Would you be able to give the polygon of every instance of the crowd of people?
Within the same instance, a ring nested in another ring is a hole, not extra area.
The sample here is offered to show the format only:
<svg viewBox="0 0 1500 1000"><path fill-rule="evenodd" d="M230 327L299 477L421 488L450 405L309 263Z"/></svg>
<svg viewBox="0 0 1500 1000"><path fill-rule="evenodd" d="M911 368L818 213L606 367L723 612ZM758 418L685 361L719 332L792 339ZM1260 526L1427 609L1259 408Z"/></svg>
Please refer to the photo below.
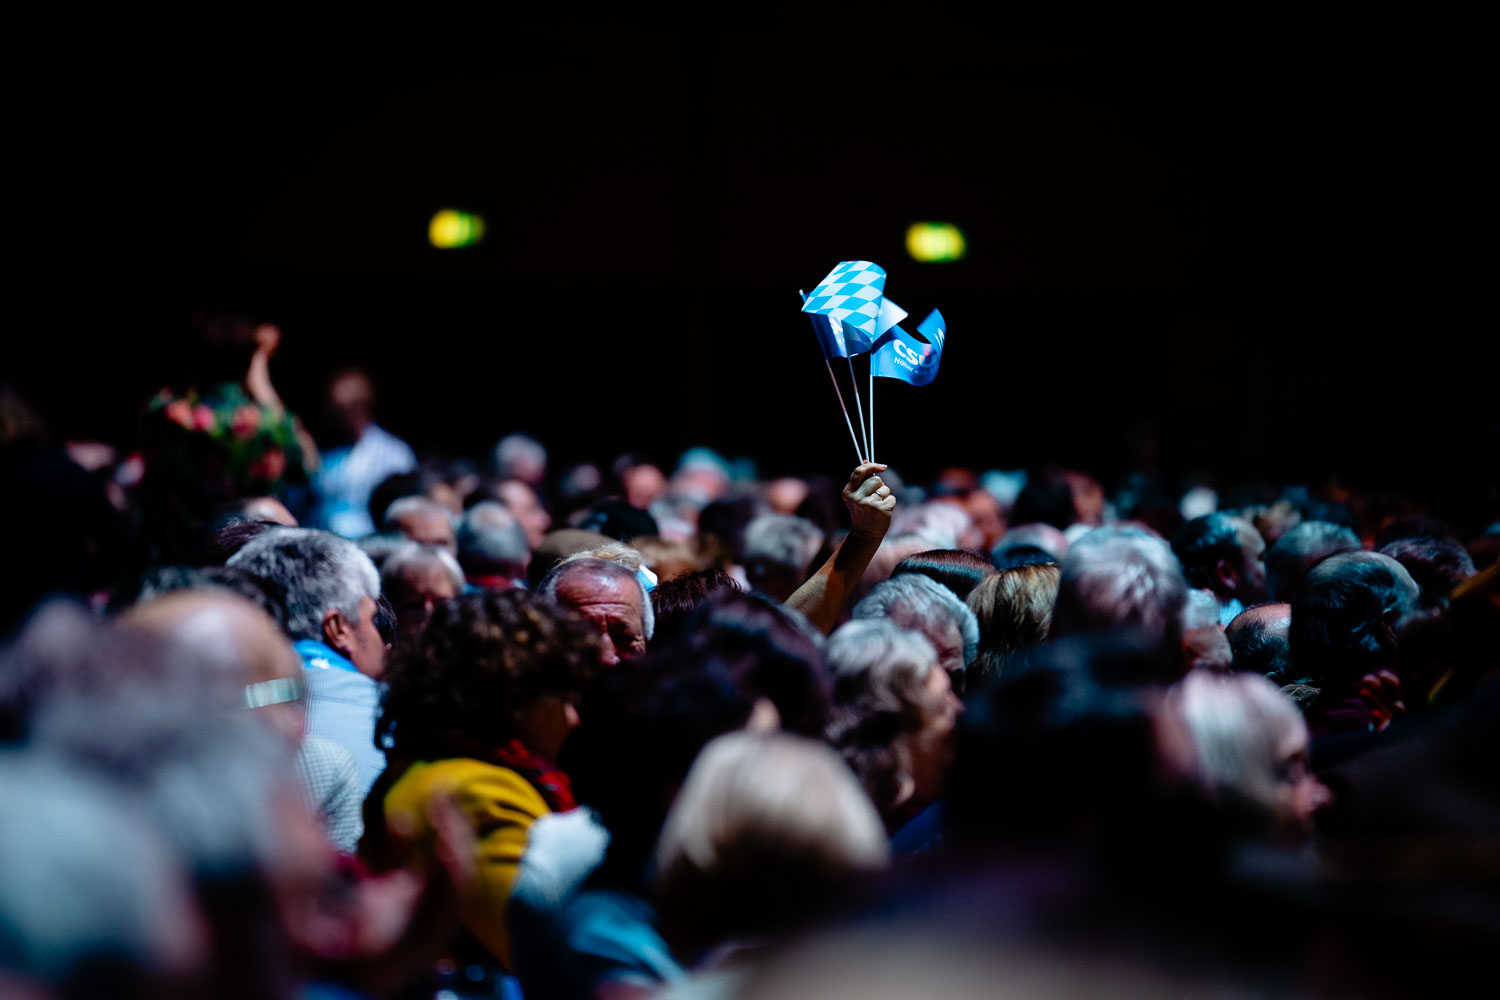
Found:
<svg viewBox="0 0 1500 1000"><path fill-rule="evenodd" d="M1454 514L1410 497L1327 488L1174 484L1143 470L1110 489L1080 469L987 470L955 464L924 484L873 461L831 476L764 478L701 447L663 465L633 454L555 469L541 440L510 433L486 456L425 459L376 421L374 385L357 369L333 374L317 436L285 408L270 379L277 329L223 313L196 325L194 380L152 398L127 448L54 442L16 392L0 392L0 484L19 551L0 595L0 996L24 998L755 998L1485 994L1488 959L1500 938L1500 512L1491 493Z"/></svg>

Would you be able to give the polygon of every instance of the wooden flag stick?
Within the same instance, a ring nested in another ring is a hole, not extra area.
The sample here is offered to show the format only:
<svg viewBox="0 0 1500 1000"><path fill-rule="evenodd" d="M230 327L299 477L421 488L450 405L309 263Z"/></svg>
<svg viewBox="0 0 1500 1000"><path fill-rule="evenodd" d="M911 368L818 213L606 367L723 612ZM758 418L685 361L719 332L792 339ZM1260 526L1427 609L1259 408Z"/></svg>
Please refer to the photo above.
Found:
<svg viewBox="0 0 1500 1000"><path fill-rule="evenodd" d="M852 358L846 355L846 362L848 363L851 377L851 385L856 399L857 411L860 421L860 435L864 445L864 451L866 455L870 454L870 442L865 436L865 418L858 388L857 377L852 362Z"/></svg>
<svg viewBox="0 0 1500 1000"><path fill-rule="evenodd" d="M839 400L856 453L857 463L862 464L864 460L861 454L859 441L855 437L852 423L835 376L832 370L831 361L825 358L825 364Z"/></svg>

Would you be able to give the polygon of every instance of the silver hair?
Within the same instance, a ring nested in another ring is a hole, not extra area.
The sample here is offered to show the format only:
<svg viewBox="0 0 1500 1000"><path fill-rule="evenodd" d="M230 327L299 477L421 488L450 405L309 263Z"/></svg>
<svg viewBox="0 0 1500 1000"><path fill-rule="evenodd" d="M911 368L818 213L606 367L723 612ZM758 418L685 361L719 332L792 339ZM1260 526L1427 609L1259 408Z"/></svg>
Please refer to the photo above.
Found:
<svg viewBox="0 0 1500 1000"><path fill-rule="evenodd" d="M1251 674L1218 675L1196 670L1190 672L1172 690L1171 701L1176 704L1191 733L1199 777L1209 791L1219 795L1230 794L1268 810L1275 806L1280 748L1290 736L1307 729L1297 705L1266 678Z"/></svg>
<svg viewBox="0 0 1500 1000"><path fill-rule="evenodd" d="M410 541L386 558L381 570L382 589L387 590L386 581L399 577L411 569L436 565L446 574L455 588L461 592L465 584L464 574L459 564L445 548Z"/></svg>
<svg viewBox="0 0 1500 1000"><path fill-rule="evenodd" d="M634 554L636 566L632 568L628 558L613 559L600 557L589 552L579 553L564 560L550 570L537 587L537 595L558 604L557 593L562 583L570 577L593 575L622 580L630 579L640 591L643 610L643 635L648 642L654 634L655 618L650 595L640 573L645 564L638 552L620 544L621 549ZM613 547L602 545L601 549Z"/></svg>
<svg viewBox="0 0 1500 1000"><path fill-rule="evenodd" d="M1061 568L1058 599L1053 612L1053 635L1075 634L1133 628L1163 642L1174 643L1182 636L1183 618L1188 602L1188 588L1179 564L1166 541L1143 530L1129 527L1098 528L1079 538L1069 549Z"/></svg>
<svg viewBox="0 0 1500 1000"><path fill-rule="evenodd" d="M96 960L126 961L132 970L158 969L182 963L184 931L192 928L197 919L181 866L165 843L160 827L139 813L131 792L101 782L46 754L8 752L0 758L0 862L0 966L59 988Z"/></svg>
<svg viewBox="0 0 1500 1000"><path fill-rule="evenodd" d="M327 531L299 528L275 528L256 536L229 560L228 564L269 580L284 591L287 610L287 632L295 639L322 639L324 617L329 610L337 610L352 622L358 622L361 599L380 600L380 577L372 561L356 544Z"/></svg>
<svg viewBox="0 0 1500 1000"><path fill-rule="evenodd" d="M823 532L814 524L806 519L786 514L769 513L758 516L749 523L745 531L744 556L745 562L762 561L800 573L805 572L809 563L823 542Z"/></svg>
<svg viewBox="0 0 1500 1000"><path fill-rule="evenodd" d="M524 567L530 555L525 532L515 517L504 505L494 501L486 501L476 504L462 515L457 532L457 545L460 562L469 568L488 569L496 567Z"/></svg>
<svg viewBox="0 0 1500 1000"><path fill-rule="evenodd" d="M920 629L928 623L950 622L958 628L963 642L964 666L972 664L978 652L979 632L976 616L953 592L930 578L917 573L905 573L880 583L853 608L852 616L855 620L879 617L893 618L904 627Z"/></svg>
<svg viewBox="0 0 1500 1000"><path fill-rule="evenodd" d="M922 633L903 628L886 617L849 621L833 632L824 646L826 662L834 675L836 701L846 704L868 694L881 703L898 703L915 700L937 662L937 651Z"/></svg>
<svg viewBox="0 0 1500 1000"><path fill-rule="evenodd" d="M539 441L525 434L513 433L500 439L494 449L494 461L497 472L502 477L513 476L515 466L528 461L545 466L547 459L546 449Z"/></svg>

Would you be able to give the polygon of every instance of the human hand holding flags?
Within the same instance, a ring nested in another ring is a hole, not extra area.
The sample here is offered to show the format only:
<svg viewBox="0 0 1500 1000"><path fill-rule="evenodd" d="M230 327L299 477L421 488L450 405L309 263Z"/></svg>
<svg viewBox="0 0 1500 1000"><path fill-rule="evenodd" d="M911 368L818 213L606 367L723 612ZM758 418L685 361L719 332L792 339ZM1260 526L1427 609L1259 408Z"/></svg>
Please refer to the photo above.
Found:
<svg viewBox="0 0 1500 1000"><path fill-rule="evenodd" d="M936 309L916 328L925 342L907 333L898 324L909 314L884 296L886 273L880 266L865 260L842 261L807 295L802 295L802 311L809 315L843 411L858 457L873 456L874 422L874 377L896 378L913 385L928 385L937 375L945 334L945 321ZM831 358L844 357L849 365L864 446L856 435L831 365ZM870 418L867 432L863 407L853 369L852 356L869 352Z"/></svg>

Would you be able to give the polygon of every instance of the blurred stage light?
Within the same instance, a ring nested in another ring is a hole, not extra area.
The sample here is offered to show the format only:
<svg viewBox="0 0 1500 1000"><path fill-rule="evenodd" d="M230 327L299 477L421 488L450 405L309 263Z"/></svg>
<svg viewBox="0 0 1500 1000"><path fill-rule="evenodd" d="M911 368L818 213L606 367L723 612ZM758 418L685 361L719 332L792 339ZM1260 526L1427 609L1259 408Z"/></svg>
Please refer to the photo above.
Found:
<svg viewBox="0 0 1500 1000"><path fill-rule="evenodd" d="M479 215L451 209L443 209L434 214L429 225L429 239L432 246L441 249L451 249L475 245L482 240L485 230L485 220Z"/></svg>
<svg viewBox="0 0 1500 1000"><path fill-rule="evenodd" d="M949 223L919 222L910 226L906 235L906 245L908 252L913 259L920 262L946 262L960 260L966 253L966 242L963 233L955 226Z"/></svg>

